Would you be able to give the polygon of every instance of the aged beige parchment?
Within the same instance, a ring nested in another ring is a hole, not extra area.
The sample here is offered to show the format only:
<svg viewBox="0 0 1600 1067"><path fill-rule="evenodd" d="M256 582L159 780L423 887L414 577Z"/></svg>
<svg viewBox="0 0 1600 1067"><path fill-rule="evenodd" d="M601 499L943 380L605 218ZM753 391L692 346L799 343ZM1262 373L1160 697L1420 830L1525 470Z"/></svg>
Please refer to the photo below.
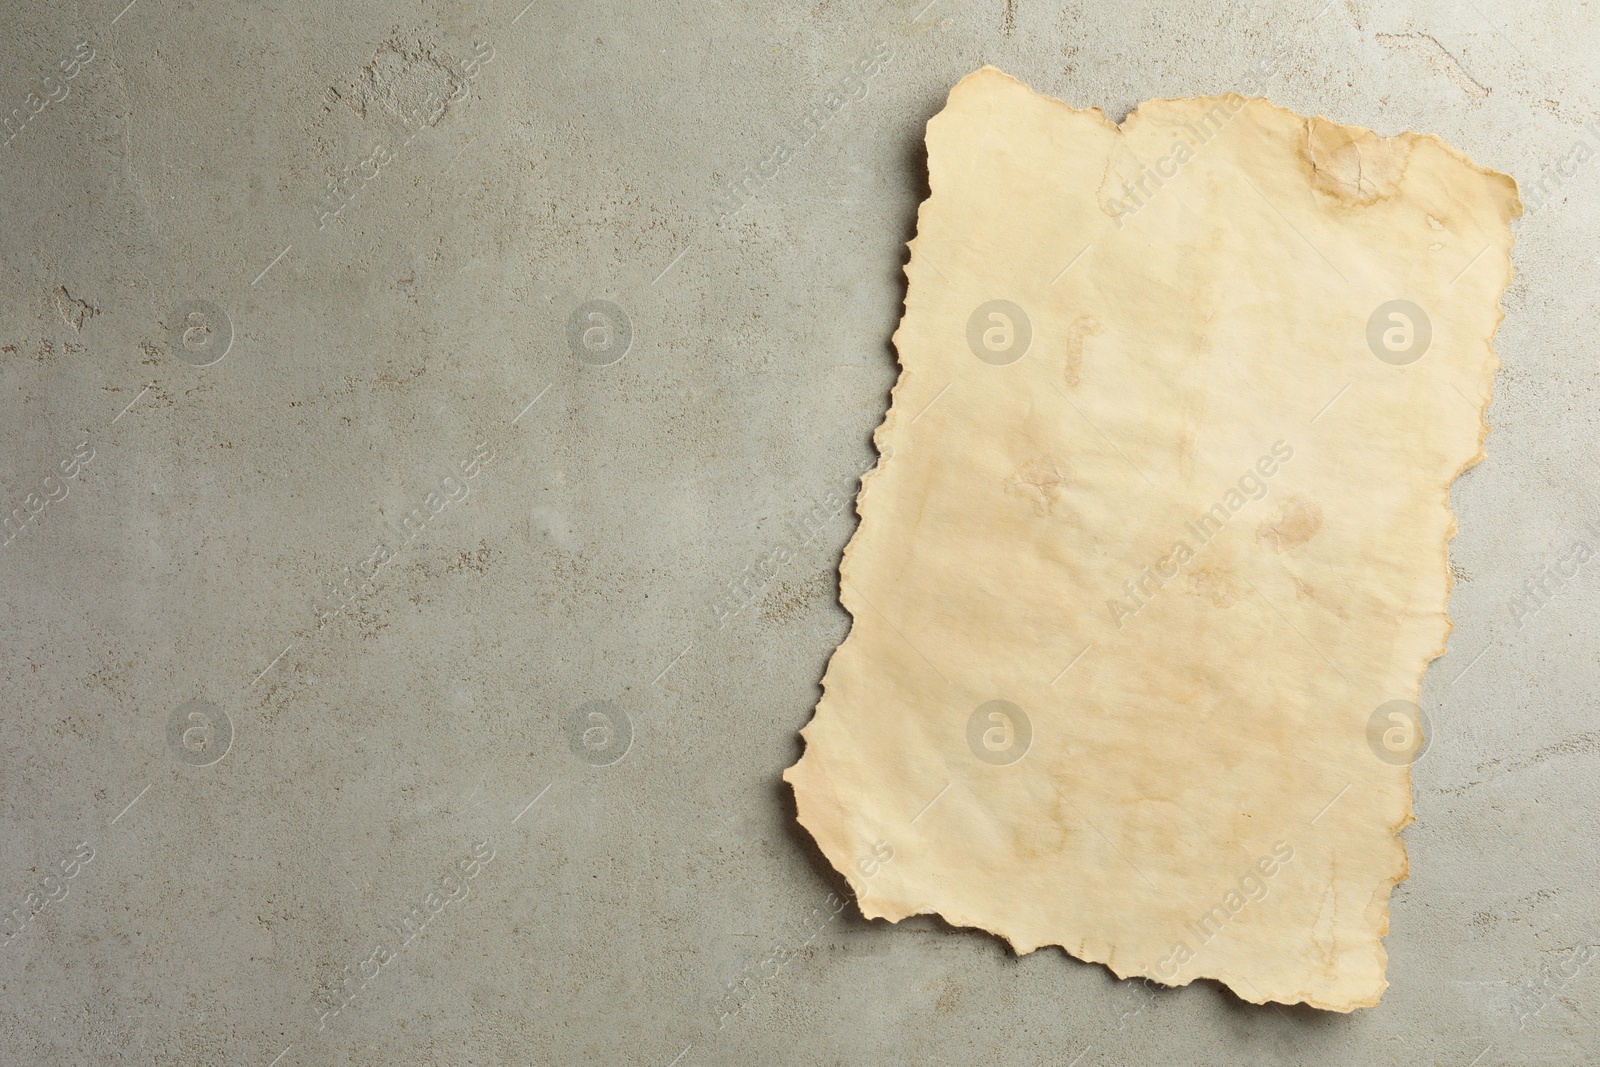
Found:
<svg viewBox="0 0 1600 1067"><path fill-rule="evenodd" d="M1428 135L1379 136L1237 97L1147 102L1119 127L985 68L960 81L926 131L931 194L919 211L904 318L894 338L902 369L857 506L862 520L841 564L841 596L854 625L829 665L802 759L787 771L802 822L873 918L930 913L1002 936L1022 953L1050 944L1116 972L1176 985L1214 977L1249 1002L1301 1002L1339 1012L1377 1004L1384 989L1389 893L1408 870L1399 830L1411 820L1409 764L1425 741L1415 708L1425 667L1446 645L1450 482L1482 455L1501 296L1510 278L1510 221L1522 210L1513 183Z"/></svg>

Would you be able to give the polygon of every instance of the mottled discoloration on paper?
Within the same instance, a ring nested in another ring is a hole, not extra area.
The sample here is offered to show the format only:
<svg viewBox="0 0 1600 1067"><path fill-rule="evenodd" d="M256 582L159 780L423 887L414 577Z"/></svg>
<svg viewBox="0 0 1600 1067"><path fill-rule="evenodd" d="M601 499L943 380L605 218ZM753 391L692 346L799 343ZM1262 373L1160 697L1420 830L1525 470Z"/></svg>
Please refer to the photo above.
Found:
<svg viewBox="0 0 1600 1067"><path fill-rule="evenodd" d="M1073 110L987 67L962 81L927 129L931 196L921 207L897 346L903 370L857 505L863 519L841 565L842 600L855 622L829 665L803 758L789 772L802 822L853 887L868 918L931 913L1003 936L1021 953L1047 945L1170 985L1214 977L1248 1001L1300 1002L1340 1011L1376 1004L1384 988L1389 894L1408 868L1399 832L1411 819L1409 764L1421 743L1415 707L1424 670L1446 644L1450 482L1482 455L1499 299L1508 282L1516 187L1430 136L1383 137L1236 97L1146 103L1119 128L1095 110Z"/></svg>

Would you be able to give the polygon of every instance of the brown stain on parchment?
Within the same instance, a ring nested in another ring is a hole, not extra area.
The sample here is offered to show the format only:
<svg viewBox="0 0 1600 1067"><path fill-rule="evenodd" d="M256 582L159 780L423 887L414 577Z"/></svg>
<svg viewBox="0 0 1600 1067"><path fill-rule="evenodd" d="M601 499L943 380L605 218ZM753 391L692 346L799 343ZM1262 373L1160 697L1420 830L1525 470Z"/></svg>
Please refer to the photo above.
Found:
<svg viewBox="0 0 1600 1067"><path fill-rule="evenodd" d="M1370 131L1311 117L1304 122L1301 161L1313 190L1343 205L1366 206L1399 195L1405 173L1414 145L1410 137L1382 138Z"/></svg>
<svg viewBox="0 0 1600 1067"><path fill-rule="evenodd" d="M1324 520L1322 508L1316 502L1303 497L1296 496L1284 502L1272 517L1262 521L1258 526L1257 535L1259 539L1267 541L1279 552L1304 544L1313 538L1322 528Z"/></svg>
<svg viewBox="0 0 1600 1067"><path fill-rule="evenodd" d="M1068 387L1076 387L1080 384L1084 353L1084 345L1087 337L1101 335L1105 330L1098 321L1090 316L1085 315L1079 317L1068 329L1065 344L1066 349L1063 376L1065 383Z"/></svg>
<svg viewBox="0 0 1600 1067"><path fill-rule="evenodd" d="M1036 514L1042 516L1049 515L1068 483L1069 476L1065 462L1052 457L1042 457L1030 461L1017 469L1006 481L1004 489L1007 493L1024 497L1032 503Z"/></svg>

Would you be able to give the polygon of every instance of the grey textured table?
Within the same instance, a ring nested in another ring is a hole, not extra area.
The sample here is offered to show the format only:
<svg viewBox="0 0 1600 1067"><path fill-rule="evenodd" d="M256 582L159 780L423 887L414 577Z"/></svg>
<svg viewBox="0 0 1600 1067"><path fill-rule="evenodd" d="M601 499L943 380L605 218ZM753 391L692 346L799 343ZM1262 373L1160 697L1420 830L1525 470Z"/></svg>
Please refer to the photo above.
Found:
<svg viewBox="0 0 1600 1067"><path fill-rule="evenodd" d="M1595 574L1570 564L1572 544L1600 539L1594 456L1597 119L1594 11L1553 5L1099 5L1006 0L777 5L431 4L23 0L1 33L0 484L9 516L0 559L6 739L0 781L0 1061L9 1064L910 1064L1576 1064L1596 1061L1596 655ZM1411 878L1395 893L1384 1004L1349 1016L1244 1004L1209 982L1155 996L1051 949L1018 960L994 938L931 921L864 923L794 818L779 772L796 758L824 664L849 624L836 599L836 566L891 383L906 241L925 190L921 130L955 80L985 62L1116 120L1145 98L1229 92L1255 70L1276 103L1384 132L1433 131L1525 188L1486 461L1456 483L1454 635L1423 690L1435 737L1417 768ZM1513 607L1528 582L1544 585L1537 613Z"/></svg>

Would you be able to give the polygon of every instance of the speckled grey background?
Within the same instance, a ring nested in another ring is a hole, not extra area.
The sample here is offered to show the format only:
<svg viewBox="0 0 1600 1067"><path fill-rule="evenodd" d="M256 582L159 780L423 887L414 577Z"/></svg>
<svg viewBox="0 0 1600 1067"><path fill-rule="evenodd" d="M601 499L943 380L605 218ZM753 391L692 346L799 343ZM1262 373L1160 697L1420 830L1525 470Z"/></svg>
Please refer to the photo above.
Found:
<svg viewBox="0 0 1600 1067"><path fill-rule="evenodd" d="M0 351L0 487L17 530L0 549L5 741L0 782L0 1063L292 1067L317 1064L1501 1064L1594 1062L1600 935L1596 875L1596 576L1553 577L1575 542L1600 540L1595 448L1597 230L1596 13L1580 5L1062 3L1016 0L893 0L886 4L339 3L21 2L7 6L0 53ZM1435 738L1417 768L1411 878L1395 893L1384 1004L1349 1016L1244 1004L1209 982L1155 996L1051 949L1018 960L993 938L918 919L893 927L834 910L841 884L799 830L779 771L794 760L828 655L846 632L834 572L855 518L845 507L888 399L905 251L925 185L921 129L959 77L990 61L1047 93L1121 117L1144 98L1228 92L1267 56L1276 103L1384 132L1433 131L1525 187L1486 461L1456 484L1454 635L1423 691ZM1543 580L1549 604L1517 623L1511 598ZM748 580L778 550L791 557L772 581ZM723 183L745 176L748 203L730 201Z"/></svg>

